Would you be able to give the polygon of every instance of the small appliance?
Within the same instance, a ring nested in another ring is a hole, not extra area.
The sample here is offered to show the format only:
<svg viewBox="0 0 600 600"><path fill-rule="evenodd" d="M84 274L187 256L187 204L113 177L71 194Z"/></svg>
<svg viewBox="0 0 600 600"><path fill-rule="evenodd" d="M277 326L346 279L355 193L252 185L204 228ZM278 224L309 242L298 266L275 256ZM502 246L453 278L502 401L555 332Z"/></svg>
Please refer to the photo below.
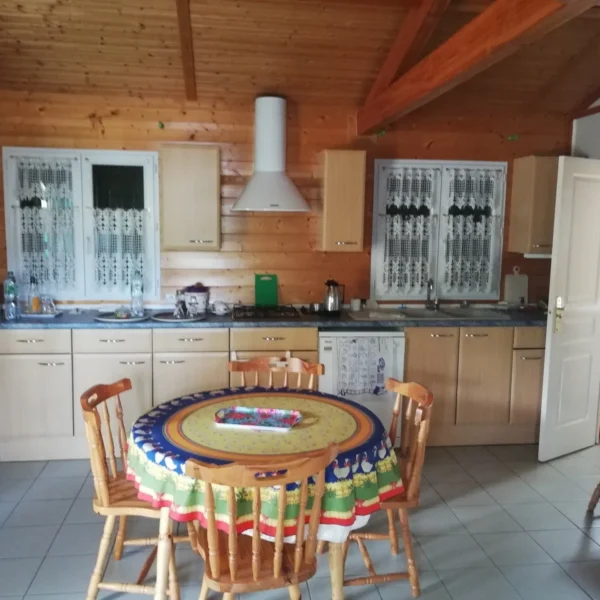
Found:
<svg viewBox="0 0 600 600"><path fill-rule="evenodd" d="M339 315L343 304L343 299L345 290L345 286L340 284L331 278L325 282L326 288L324 299L324 313L332 315Z"/></svg>

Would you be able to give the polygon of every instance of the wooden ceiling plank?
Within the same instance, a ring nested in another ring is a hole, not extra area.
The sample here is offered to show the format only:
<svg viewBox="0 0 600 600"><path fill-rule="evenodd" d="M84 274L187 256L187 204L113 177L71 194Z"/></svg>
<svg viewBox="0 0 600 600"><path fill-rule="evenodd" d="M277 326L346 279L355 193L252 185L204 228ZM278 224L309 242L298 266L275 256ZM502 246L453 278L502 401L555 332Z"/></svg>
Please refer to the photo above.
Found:
<svg viewBox="0 0 600 600"><path fill-rule="evenodd" d="M423 0L420 4L413 7L409 10L403 21L396 37L372 87L367 97L367 103L388 87L396 78L398 74L411 68L419 59L430 37L451 0Z"/></svg>
<svg viewBox="0 0 600 600"><path fill-rule="evenodd" d="M524 45L534 41L595 5L596 0L526 0L497 0L385 90L362 107L357 114L357 134L362 135L374 132L395 120L421 107L514 53Z"/></svg>
<svg viewBox="0 0 600 600"><path fill-rule="evenodd" d="M194 54L189 0L176 0L178 22L181 51L181 56L183 71L186 99L193 101L197 100L197 93L195 75L195 69Z"/></svg>

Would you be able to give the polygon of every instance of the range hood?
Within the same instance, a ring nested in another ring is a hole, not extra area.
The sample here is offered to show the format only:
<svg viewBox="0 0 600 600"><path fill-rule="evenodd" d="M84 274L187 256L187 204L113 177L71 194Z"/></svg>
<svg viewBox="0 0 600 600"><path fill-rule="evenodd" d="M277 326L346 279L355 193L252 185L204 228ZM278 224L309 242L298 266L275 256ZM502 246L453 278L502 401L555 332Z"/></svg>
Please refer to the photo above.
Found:
<svg viewBox="0 0 600 600"><path fill-rule="evenodd" d="M234 211L304 212L310 211L310 207L285 172L286 130L286 99L274 96L260 96L255 101L255 119L254 170L252 177L232 209Z"/></svg>

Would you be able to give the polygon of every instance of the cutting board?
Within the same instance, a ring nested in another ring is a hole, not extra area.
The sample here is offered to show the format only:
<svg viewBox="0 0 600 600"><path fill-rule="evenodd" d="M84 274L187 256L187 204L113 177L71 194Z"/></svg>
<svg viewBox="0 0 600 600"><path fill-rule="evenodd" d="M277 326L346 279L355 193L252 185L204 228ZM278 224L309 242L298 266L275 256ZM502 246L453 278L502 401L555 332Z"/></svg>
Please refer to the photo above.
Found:
<svg viewBox="0 0 600 600"><path fill-rule="evenodd" d="M255 274L255 306L276 306L278 303L278 279L276 274Z"/></svg>
<svg viewBox="0 0 600 600"><path fill-rule="evenodd" d="M519 305L521 302L521 298L524 298L525 305L528 303L528 276L520 273L520 268L516 265L513 269L513 273L505 276L504 287L504 301L510 305Z"/></svg>

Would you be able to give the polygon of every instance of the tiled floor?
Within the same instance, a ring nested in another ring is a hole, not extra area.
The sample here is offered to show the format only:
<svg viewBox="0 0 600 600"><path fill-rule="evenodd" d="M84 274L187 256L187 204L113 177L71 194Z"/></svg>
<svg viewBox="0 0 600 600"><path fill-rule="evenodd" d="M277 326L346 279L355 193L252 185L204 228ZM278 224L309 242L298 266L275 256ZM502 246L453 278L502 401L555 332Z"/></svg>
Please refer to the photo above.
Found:
<svg viewBox="0 0 600 600"><path fill-rule="evenodd" d="M600 478L600 446L543 465L536 462L536 448L528 446L501 447L429 449L425 465L421 507L412 512L411 520L424 600L600 600L600 506L594 519L585 514L590 494ZM44 463L0 463L0 598L16 600L83 600L95 559L103 522L91 510L92 487L87 460ZM202 566L190 549L179 545L177 559L183 600L197 600ZM383 585L346 588L346 598L365 600L409 600L411 594L406 581ZM109 562L107 576L130 581L140 569L148 551L131 548L120 562ZM302 587L304 599L327 600L331 597L326 555L319 557L318 575ZM404 556L391 557L387 544L370 542L369 547L376 565L382 571L404 568ZM129 535L147 536L156 534L157 523L139 519L130 524ZM364 566L355 547L351 548L345 570L350 575L364 574ZM243 595L241 600L283 600L289 596L280 590L269 593ZM149 598L103 592L102 600ZM385 519L380 514L372 518L369 527L385 529Z"/></svg>

